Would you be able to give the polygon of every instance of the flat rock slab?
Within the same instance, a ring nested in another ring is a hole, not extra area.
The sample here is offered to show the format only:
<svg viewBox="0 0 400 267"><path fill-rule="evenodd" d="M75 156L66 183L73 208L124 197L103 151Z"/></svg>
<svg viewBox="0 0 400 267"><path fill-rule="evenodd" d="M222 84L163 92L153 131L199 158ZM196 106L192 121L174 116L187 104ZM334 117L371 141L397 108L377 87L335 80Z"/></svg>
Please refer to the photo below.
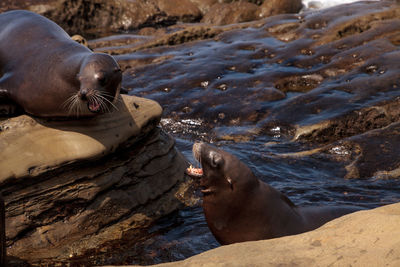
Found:
<svg viewBox="0 0 400 267"><path fill-rule="evenodd" d="M121 100L117 106L118 110L112 113L104 114L91 118L83 118L76 120L60 121L37 118L24 115L6 120L0 122L0 174L0 185L9 179L30 176L36 176L50 169L76 161L101 157L113 151L122 143L135 136L146 134L146 125L153 129L158 123L162 113L161 107L154 101L132 96L121 95Z"/></svg>
<svg viewBox="0 0 400 267"><path fill-rule="evenodd" d="M182 261L168 264L162 264L156 266L400 266L400 227L400 203L365 211L357 212L337 219L328 223L316 230L307 233L270 240L239 243L220 247Z"/></svg>

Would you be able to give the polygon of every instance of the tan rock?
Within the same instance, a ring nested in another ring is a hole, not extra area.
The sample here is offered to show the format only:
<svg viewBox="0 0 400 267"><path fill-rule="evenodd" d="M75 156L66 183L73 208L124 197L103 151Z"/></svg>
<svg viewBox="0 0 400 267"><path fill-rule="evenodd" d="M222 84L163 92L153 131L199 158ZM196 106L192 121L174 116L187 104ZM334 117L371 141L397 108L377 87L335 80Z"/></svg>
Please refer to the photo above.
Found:
<svg viewBox="0 0 400 267"><path fill-rule="evenodd" d="M200 18L201 14L200 11L195 4L188 0L154 0L159 9L160 10L166 13L167 16L172 17L180 17L184 23L187 18ZM192 19L188 19L188 22L193 20Z"/></svg>
<svg viewBox="0 0 400 267"><path fill-rule="evenodd" d="M209 12L205 14L202 20L203 23L218 25L223 25L237 23L246 22L258 19L259 6L248 2L235 2L230 4L224 3L218 3L212 6Z"/></svg>
<svg viewBox="0 0 400 267"><path fill-rule="evenodd" d="M157 266L309 266L400 266L400 202L371 210L357 212L337 219L328 223L316 230L307 233L270 240L239 243L220 247L179 262L164 264Z"/></svg>
<svg viewBox="0 0 400 267"><path fill-rule="evenodd" d="M261 17L267 17L280 14L297 13L301 10L302 6L302 1L300 0L267 0L269 1L264 1L264 2L261 6L260 18Z"/></svg>
<svg viewBox="0 0 400 267"><path fill-rule="evenodd" d="M198 7L203 14L207 13L210 9L212 5L218 2L218 0L189 0L192 2Z"/></svg>
<svg viewBox="0 0 400 267"><path fill-rule="evenodd" d="M137 135L150 123L157 124L161 117L162 109L156 102L142 98L122 95L121 101L117 107L119 111L90 118L83 118L79 120L65 121L55 121L39 118L35 118L25 115L0 122L0 173L0 183L12 178L38 175L56 166L64 165L75 161L100 157L113 151L130 137Z"/></svg>

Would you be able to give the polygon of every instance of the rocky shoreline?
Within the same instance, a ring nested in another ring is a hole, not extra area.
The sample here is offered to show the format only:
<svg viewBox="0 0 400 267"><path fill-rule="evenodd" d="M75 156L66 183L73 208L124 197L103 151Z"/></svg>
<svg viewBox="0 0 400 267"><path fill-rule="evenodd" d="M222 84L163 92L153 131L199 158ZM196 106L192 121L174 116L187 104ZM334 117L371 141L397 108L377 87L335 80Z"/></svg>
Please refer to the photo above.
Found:
<svg viewBox="0 0 400 267"><path fill-rule="evenodd" d="M69 125L33 119L25 116L0 123L0 157L0 182L6 205L7 244L10 257L17 264L24 260L38 265L69 262L102 263L91 256L112 257L114 252L141 240L141 234L157 219L192 202L192 196L188 192L189 183L183 174L187 163L175 146L173 138L165 132L188 138L202 138L206 141L221 142L247 142L263 136L276 136L295 146L294 151L285 151L269 156L277 160L311 158L319 162L333 162L344 179L398 180L400 171L399 152L400 74L400 8L399 1L360 2L319 11L268 16L275 13L264 9L264 16L259 14L268 1L245 1L226 3L219 1L181 1L181 9L174 9L175 1L80 0L76 1L35 0L30 2L5 0L0 3L0 11L12 8L26 8L48 16L64 27L71 34L80 34L89 39L88 46L95 51L113 54L124 71L123 86L130 94L154 100L123 96L131 104L122 119L108 118L88 132L83 132L87 125ZM398 265L398 247L399 203L342 217L310 233L285 238L224 246L181 262L166 265L204 265L312 265ZM44 148L52 150L49 142L57 143L61 139L82 142L78 149L67 142L63 144L68 153L36 152ZM132 116L140 122L133 132L129 123ZM12 160L17 153L27 153L24 161ZM26 136L18 135L18 127L26 127ZM264 147L280 146L279 142L262 143ZM44 141L37 147L31 143L31 138ZM399 195L392 195L391 202L399 202ZM29 155L25 148L39 149ZM162 130L157 127L163 116Z"/></svg>
<svg viewBox="0 0 400 267"><path fill-rule="evenodd" d="M301 0L246 1L192 0L160 0L140 1L118 0L81 0L77 1L55 0L36 0L31 2L6 0L0 3L0 12L13 9L27 9L45 16L53 20L71 34L77 33L87 36L97 36L112 33L119 33L130 31L154 32L154 29L166 27L182 23L199 23L221 25L251 21L270 16L286 13L298 13L302 7Z"/></svg>

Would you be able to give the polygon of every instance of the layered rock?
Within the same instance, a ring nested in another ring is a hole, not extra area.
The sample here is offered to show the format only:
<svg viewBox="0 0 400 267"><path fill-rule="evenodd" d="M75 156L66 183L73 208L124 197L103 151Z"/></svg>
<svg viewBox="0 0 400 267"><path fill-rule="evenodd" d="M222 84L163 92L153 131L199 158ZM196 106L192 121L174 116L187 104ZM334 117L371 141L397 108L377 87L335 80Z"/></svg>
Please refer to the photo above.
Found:
<svg viewBox="0 0 400 267"><path fill-rule="evenodd" d="M216 4L211 7L209 12L203 17L202 22L209 24L223 25L251 21L259 19L259 8L257 5L247 2L236 2L232 3L220 3Z"/></svg>
<svg viewBox="0 0 400 267"><path fill-rule="evenodd" d="M158 266L351 266L398 266L400 262L400 242L398 238L400 234L400 204L394 204L372 210L357 212L337 219L328 223L316 230L303 234L268 240L240 243L220 247L182 261Z"/></svg>
<svg viewBox="0 0 400 267"><path fill-rule="evenodd" d="M67 31L71 34L79 34L87 36L99 36L109 32L132 31L148 27L158 28L183 23L193 23L201 21L208 23L220 25L249 21L276 14L291 13L295 13L299 12L302 6L300 0L273 1L273 4L265 4L261 7L262 1L224 1L227 3L219 3L222 1L212 0L205 1L191 0L152 0L148 1L140 0L135 1L123 0L80 0L76 1L56 0L14 1L6 0L0 3L0 12L13 9L27 9L43 15L55 21Z"/></svg>
<svg viewBox="0 0 400 267"><path fill-rule="evenodd" d="M6 226L8 255L33 263L42 262L72 261L90 251L100 250L104 252L110 245L124 239L139 240L141 230L145 229L156 219L177 209L182 206L184 174L186 165L185 160L175 148L173 139L157 127L162 111L161 107L153 101L131 96L122 96L117 111L92 118L83 118L72 121L56 121L29 117L25 115L0 122L0 155L2 159L0 169L0 183L6 206Z"/></svg>

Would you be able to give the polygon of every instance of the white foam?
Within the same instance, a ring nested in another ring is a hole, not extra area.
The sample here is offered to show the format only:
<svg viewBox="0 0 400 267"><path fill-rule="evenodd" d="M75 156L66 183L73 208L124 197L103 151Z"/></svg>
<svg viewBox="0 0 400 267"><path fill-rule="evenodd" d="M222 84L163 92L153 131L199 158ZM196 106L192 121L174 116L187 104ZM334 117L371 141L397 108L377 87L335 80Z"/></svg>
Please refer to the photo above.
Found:
<svg viewBox="0 0 400 267"><path fill-rule="evenodd" d="M306 8L317 9L321 9L330 7L342 4L345 4L360 1L358 0L303 0L303 4L305 7ZM378 0L368 0L371 1L380 1Z"/></svg>

